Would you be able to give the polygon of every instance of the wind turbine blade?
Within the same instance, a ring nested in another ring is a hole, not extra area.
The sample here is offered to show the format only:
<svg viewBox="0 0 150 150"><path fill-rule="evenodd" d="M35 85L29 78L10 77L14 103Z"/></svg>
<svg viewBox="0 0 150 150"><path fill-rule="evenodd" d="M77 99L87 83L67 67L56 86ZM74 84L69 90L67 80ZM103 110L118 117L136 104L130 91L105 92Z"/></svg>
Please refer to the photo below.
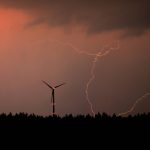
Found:
<svg viewBox="0 0 150 150"><path fill-rule="evenodd" d="M63 83L57 86L54 87L57 88L67 83Z"/></svg>
<svg viewBox="0 0 150 150"><path fill-rule="evenodd" d="M54 88L51 86L46 82L42 80L43 83L53 90Z"/></svg>

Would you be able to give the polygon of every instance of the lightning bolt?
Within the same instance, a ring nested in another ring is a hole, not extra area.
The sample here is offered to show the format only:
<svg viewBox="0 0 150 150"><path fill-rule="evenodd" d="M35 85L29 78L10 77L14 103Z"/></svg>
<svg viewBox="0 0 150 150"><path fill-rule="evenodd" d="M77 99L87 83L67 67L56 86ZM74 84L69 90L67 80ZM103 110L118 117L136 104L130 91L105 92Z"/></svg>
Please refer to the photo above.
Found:
<svg viewBox="0 0 150 150"><path fill-rule="evenodd" d="M118 116L124 116L128 114L133 112L135 109L136 105L138 105L138 103L142 101L149 96L150 96L150 92L146 93L142 96L140 97L139 97L131 107L130 109L125 112L119 113Z"/></svg>
<svg viewBox="0 0 150 150"><path fill-rule="evenodd" d="M68 46L72 48L74 50L79 54L82 54L93 57L92 66L90 70L90 77L86 84L85 92L86 98L87 101L90 107L92 115L95 116L95 112L93 108L93 105L91 101L89 95L89 91L88 93L90 86L95 78L95 71L98 60L103 57L108 55L112 50L116 50L119 49L119 41L115 42L117 43L117 47L113 48L115 47L109 47L109 45L105 45L98 53L90 53L86 51L83 51L76 47L72 44L71 43L67 43L61 42L57 40L54 40L58 43L62 45Z"/></svg>
<svg viewBox="0 0 150 150"><path fill-rule="evenodd" d="M108 55L113 48L110 48L110 49L104 52L105 53L99 52L97 53L94 58L92 62L92 63L91 71L90 72L91 76L88 81L86 85L85 94L86 94L86 98L90 106L92 114L93 114L94 117L95 115L95 114L91 100L90 100L88 91L90 86L95 78L95 73L96 65L98 61L100 58L105 56Z"/></svg>

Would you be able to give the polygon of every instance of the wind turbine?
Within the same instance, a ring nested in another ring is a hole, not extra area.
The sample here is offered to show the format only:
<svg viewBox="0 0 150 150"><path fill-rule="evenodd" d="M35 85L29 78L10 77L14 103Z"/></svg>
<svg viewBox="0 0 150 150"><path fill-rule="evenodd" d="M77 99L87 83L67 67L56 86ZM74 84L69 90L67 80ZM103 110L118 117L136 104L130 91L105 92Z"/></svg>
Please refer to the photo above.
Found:
<svg viewBox="0 0 150 150"><path fill-rule="evenodd" d="M63 83L54 87L53 87L46 82L42 80L43 83L49 87L52 91L51 101L53 108L52 113L54 117L55 114L55 89L67 83Z"/></svg>

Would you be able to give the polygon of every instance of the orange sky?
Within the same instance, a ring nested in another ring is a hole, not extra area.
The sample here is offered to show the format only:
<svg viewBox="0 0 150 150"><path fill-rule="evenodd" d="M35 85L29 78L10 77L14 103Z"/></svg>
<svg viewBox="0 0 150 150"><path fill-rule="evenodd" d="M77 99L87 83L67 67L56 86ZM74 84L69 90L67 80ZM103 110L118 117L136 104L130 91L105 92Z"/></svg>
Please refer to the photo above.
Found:
<svg viewBox="0 0 150 150"><path fill-rule="evenodd" d="M0 108L1 112L25 112L46 115L50 114L51 110L50 97L50 92L41 82L42 79L48 81L53 85L58 84L65 81L68 84L58 90L56 94L57 112L60 114L71 113L75 114L82 113L90 113L89 107L85 98L84 90L90 75L89 72L90 72L92 57L77 54L71 47L58 43L61 42L69 42L73 44L77 47L82 50L93 52L98 52L101 47L105 44L120 40L120 49L103 59L98 61L95 72L96 78L90 87L89 94L95 110L96 111L111 113L118 113L123 111L130 107L134 101L146 91L150 91L150 82L149 78L150 72L149 66L150 62L149 55L150 57L149 44L150 32L148 31L140 36L131 36L124 38L121 37L121 33L125 30L114 30L90 35L86 33L86 26L75 23L64 27L60 26L50 26L46 23L39 24L35 26L27 27L27 25L34 20L34 17L28 13L22 10L5 8L0 8L0 17L1 21L0 26L0 62L1 76L0 81L1 85L0 94ZM147 104L150 104L147 99L140 108L138 105L136 112L148 111Z"/></svg>

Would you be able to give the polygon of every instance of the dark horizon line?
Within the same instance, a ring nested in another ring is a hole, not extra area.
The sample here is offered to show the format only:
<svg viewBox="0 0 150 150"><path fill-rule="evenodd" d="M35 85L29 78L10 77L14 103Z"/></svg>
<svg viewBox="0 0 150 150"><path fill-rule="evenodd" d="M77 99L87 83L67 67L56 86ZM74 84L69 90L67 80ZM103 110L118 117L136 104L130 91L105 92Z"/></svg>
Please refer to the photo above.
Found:
<svg viewBox="0 0 150 150"><path fill-rule="evenodd" d="M118 116L117 114L113 113L112 115L108 114L105 112L99 113L101 112L96 113L95 116L94 116L90 114L77 114L75 115L70 113L69 115L69 113L64 115L59 115L55 114L54 116L52 115L40 115L33 113L22 112L16 113L9 112L9 113L2 112L1 114L0 112L0 117L3 116L9 117L9 116L13 117L20 116L29 117L44 118L42 119L52 117L60 118L64 119L63 118L71 117L75 118L80 117L88 117L93 118L100 117L115 118L113 117L120 118L132 118L142 116L150 116L150 112L145 112L141 113L131 114L124 116Z"/></svg>

